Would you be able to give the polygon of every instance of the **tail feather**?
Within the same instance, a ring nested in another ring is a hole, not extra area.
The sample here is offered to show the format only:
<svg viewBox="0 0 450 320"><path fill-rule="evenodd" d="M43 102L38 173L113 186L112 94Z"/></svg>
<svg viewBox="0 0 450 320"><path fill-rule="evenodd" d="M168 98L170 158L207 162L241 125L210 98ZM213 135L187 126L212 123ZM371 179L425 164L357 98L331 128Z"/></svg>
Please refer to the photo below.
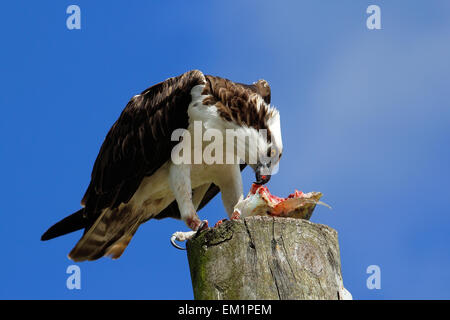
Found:
<svg viewBox="0 0 450 320"><path fill-rule="evenodd" d="M44 241L52 239L84 228L87 226L87 219L83 215L84 208L79 210L63 219L52 226L41 236L41 240Z"/></svg>
<svg viewBox="0 0 450 320"><path fill-rule="evenodd" d="M142 222L140 211L132 211L129 207L126 206L112 209L108 208L104 210L100 216L90 228L88 229L69 254L69 258L74 261L79 262L89 260L96 260L103 256L109 256L114 259L119 258L125 250L133 236Z"/></svg>
<svg viewBox="0 0 450 320"><path fill-rule="evenodd" d="M108 247L105 253L106 256L110 256L113 259L118 259L123 253L130 242L134 234L134 231L133 234L127 234L117 241L112 245Z"/></svg>

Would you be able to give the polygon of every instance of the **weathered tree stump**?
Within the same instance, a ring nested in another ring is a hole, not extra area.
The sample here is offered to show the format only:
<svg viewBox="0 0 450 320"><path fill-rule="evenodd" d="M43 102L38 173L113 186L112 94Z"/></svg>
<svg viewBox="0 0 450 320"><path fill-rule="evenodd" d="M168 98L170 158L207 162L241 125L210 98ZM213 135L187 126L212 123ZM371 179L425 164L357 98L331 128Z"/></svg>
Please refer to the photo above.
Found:
<svg viewBox="0 0 450 320"><path fill-rule="evenodd" d="M216 228L212 228L202 233L198 237L187 242L187 251L195 299L335 299L352 298L343 286L337 232L327 226L313 223L303 219L277 218L262 216L246 217L242 220L226 221Z"/></svg>

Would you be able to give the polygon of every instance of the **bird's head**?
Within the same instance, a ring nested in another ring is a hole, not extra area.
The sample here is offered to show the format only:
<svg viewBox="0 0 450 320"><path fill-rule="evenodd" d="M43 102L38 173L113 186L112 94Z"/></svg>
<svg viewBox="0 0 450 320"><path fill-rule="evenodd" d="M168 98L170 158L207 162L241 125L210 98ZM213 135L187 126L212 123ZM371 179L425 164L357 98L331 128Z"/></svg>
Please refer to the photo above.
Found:
<svg viewBox="0 0 450 320"><path fill-rule="evenodd" d="M257 159L256 163L250 164L255 173L255 183L261 185L266 184L270 179L272 175L278 173L279 162L281 158L283 149L281 134L280 119L279 112L274 108L271 109L267 116L267 129L259 130Z"/></svg>
<svg viewBox="0 0 450 320"><path fill-rule="evenodd" d="M215 98L202 100L204 104L214 104L219 115L225 123L224 128L233 130L232 139L226 138L227 146L227 160L229 154L232 159L237 159L253 168L257 184L264 184L268 182L273 174L277 173L283 147L282 143L279 111L270 104L271 92L268 82L264 80L259 80L251 85L236 83L224 79L208 76L207 89L221 99L218 103ZM237 148L234 144L234 137L238 142ZM233 142L228 144L229 140Z"/></svg>

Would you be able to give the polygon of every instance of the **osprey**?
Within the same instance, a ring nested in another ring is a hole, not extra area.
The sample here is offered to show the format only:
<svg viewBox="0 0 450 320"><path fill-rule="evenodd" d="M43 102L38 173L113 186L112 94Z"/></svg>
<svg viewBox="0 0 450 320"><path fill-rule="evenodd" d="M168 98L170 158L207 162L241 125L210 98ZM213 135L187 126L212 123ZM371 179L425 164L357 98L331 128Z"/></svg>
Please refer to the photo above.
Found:
<svg viewBox="0 0 450 320"><path fill-rule="evenodd" d="M231 163L175 163L172 158L172 150L190 135L185 135L178 141L174 141L171 134L176 130L182 129L194 136L194 123L201 123L203 129L213 129L225 136L226 130L235 130L237 139L245 139L245 157L256 159L255 163L246 162L255 170L256 183L265 184L270 178L270 170L281 158L282 145L279 112L270 105L270 87L264 79L250 85L240 84L220 77L205 75L196 69L176 77L170 78L145 90L131 99L108 133L102 145L92 171L90 183L81 202L82 208L49 228L42 236L41 240L48 240L84 228L84 234L69 254L69 258L75 261L94 260L104 256L109 256L114 259L120 257L140 225L150 219L175 218L183 220L192 231L198 231L207 227L207 221L199 218L197 214L220 190L226 213L231 217L234 207L243 194L241 171L246 165L245 159ZM192 147L204 150L206 146L202 144ZM257 149L246 148L252 143L257 145Z"/></svg>

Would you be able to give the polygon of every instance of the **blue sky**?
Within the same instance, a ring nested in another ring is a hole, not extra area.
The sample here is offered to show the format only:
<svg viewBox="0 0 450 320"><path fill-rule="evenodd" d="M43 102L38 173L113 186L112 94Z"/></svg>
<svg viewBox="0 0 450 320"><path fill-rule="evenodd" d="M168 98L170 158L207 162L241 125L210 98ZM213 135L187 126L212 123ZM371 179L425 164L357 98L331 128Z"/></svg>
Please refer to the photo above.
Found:
<svg viewBox="0 0 450 320"><path fill-rule="evenodd" d="M141 227L123 256L117 262L106 259L79 264L82 274L82 290L67 290L65 269L73 263L65 257L81 235L80 231L43 244L39 239L48 226L77 209L89 181L92 166L105 135L129 99L152 84L194 68L247 84L264 77L272 87L272 103L281 111L284 151L279 173L273 177L268 186L276 195L287 195L296 188L305 191L321 191L333 210L318 207L311 221L329 225L339 232L344 284L356 299L450 299L450 185L450 3L446 1L213 1L179 1L160 2L62 1L10 1L3 3L0 12L0 105L2 113L0 120L0 164L2 169L0 238L3 244L0 267L0 298L49 299L193 299L186 254L172 248L167 240L172 232L185 228L182 222L174 220L150 221ZM367 30L365 9L373 3L381 7L382 30ZM65 9L71 4L81 6L82 30L67 30ZM200 214L213 223L226 215L219 198L215 199ZM366 286L368 265L378 265L381 269L381 290L369 290ZM248 169L244 174L244 189L248 190L253 177Z"/></svg>

